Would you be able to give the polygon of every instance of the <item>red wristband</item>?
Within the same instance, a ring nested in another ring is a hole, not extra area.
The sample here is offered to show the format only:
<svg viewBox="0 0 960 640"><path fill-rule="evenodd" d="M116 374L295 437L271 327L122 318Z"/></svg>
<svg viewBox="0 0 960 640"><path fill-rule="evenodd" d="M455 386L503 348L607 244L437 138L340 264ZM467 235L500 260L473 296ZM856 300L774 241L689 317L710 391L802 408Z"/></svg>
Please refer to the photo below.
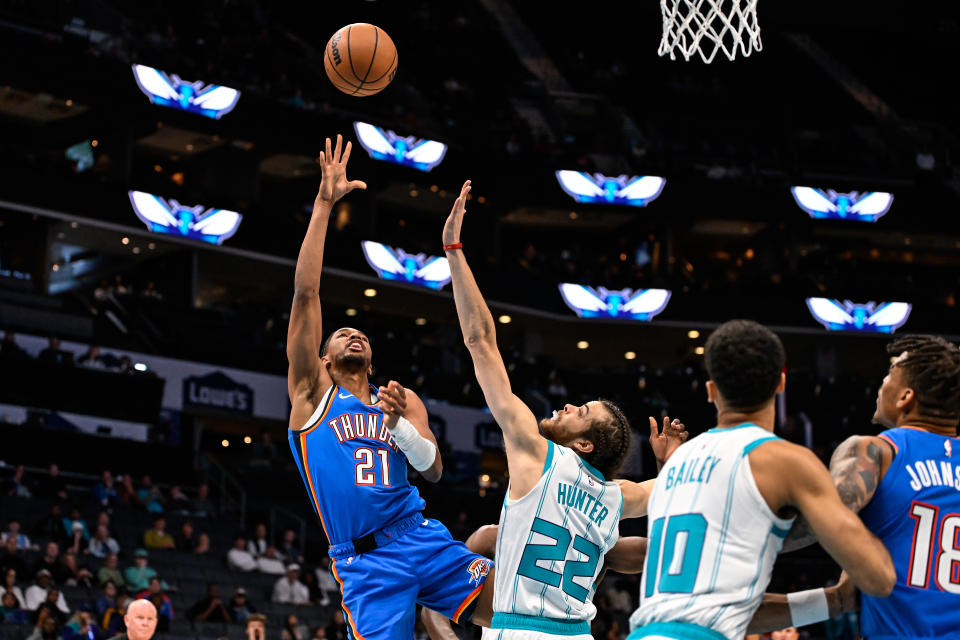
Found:
<svg viewBox="0 0 960 640"><path fill-rule="evenodd" d="M444 251L450 251L462 249L462 245L461 241L456 243L443 245Z"/></svg>

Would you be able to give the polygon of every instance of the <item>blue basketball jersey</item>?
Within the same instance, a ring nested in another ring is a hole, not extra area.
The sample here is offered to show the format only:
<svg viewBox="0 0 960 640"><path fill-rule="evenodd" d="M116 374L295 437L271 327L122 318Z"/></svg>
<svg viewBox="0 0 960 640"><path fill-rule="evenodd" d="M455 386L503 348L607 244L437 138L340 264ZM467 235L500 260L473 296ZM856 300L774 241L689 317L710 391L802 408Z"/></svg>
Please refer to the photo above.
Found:
<svg viewBox="0 0 960 640"><path fill-rule="evenodd" d="M407 481L407 461L384 424L382 411L376 398L376 388L371 385L371 399L376 403L370 406L335 384L326 393L312 417L302 429L289 431L289 441L310 501L318 515L331 545L348 542L378 530L400 519L421 511L425 505L417 490Z"/></svg>
<svg viewBox="0 0 960 640"><path fill-rule="evenodd" d="M960 439L942 436L912 427L902 427L885 431L879 436L893 445L896 455L870 502L859 514L866 526L881 539L892 555L897 574L897 582L891 595L886 598L876 598L863 594L861 602L861 632L867 640L887 638L960 638Z"/></svg>

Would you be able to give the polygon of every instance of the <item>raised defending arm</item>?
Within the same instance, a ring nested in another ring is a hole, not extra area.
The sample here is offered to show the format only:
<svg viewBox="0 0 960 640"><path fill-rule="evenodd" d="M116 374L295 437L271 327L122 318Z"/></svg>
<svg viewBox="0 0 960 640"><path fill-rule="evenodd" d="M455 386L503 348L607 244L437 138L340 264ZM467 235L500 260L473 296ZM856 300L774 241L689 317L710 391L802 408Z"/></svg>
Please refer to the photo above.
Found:
<svg viewBox="0 0 960 640"><path fill-rule="evenodd" d="M443 242L451 270L453 294L464 340L473 360L476 376L486 402L499 426L503 430L512 482L518 480L517 466L531 460L541 466L546 457L547 441L540 435L536 418L525 404L513 394L507 372L497 346L494 320L482 296L462 251L456 247L460 242L460 231L465 211L466 198L470 191L470 180L464 184L444 227Z"/></svg>
<svg viewBox="0 0 960 640"><path fill-rule="evenodd" d="M288 392L292 405L290 427L298 427L309 418L322 392L331 384L328 374L320 367L319 352L322 341L322 329L319 290L325 240L330 211L337 200L356 188L365 189L367 185L361 181L347 181L345 173L352 146L349 141L341 155L342 137L338 134L335 149L331 151L331 140L327 138L319 159L322 170L322 178L309 225L298 257L295 274L293 303L291 309L286 348L288 360Z"/></svg>

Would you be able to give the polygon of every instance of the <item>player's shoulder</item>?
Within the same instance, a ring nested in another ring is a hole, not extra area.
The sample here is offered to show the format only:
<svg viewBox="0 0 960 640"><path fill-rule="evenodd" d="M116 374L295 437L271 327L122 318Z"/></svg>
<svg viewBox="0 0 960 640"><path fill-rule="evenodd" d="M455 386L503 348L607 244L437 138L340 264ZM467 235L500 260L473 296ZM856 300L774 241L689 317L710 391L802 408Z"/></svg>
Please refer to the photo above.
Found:
<svg viewBox="0 0 960 640"><path fill-rule="evenodd" d="M831 467L839 461L849 458L867 458L878 464L884 463L888 464L897 453L898 447L899 434L894 432L900 430L887 430L878 435L852 435L842 442L835 450L831 458Z"/></svg>
<svg viewBox="0 0 960 640"><path fill-rule="evenodd" d="M749 458L751 467L756 471L766 468L776 473L782 473L785 469L789 469L793 472L808 470L812 467L819 468L825 467L813 451L803 446L788 441L778 437L774 436L755 441L746 447L744 452Z"/></svg>

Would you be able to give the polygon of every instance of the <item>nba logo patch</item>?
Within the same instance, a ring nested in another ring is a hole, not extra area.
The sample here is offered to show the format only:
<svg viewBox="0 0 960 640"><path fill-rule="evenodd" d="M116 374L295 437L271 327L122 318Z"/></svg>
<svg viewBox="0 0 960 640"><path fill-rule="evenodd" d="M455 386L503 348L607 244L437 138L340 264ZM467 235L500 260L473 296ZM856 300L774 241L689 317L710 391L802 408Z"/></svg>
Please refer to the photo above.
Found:
<svg viewBox="0 0 960 640"><path fill-rule="evenodd" d="M952 455L952 446L950 440L945 440L944 443L945 453L946 457L951 457Z"/></svg>
<svg viewBox="0 0 960 640"><path fill-rule="evenodd" d="M482 558L477 558L471 562L467 569L468 574L470 574L469 583L479 585L484 577L488 575L490 567L489 561Z"/></svg>
<svg viewBox="0 0 960 640"><path fill-rule="evenodd" d="M588 482L591 487L594 486L594 483L592 479L588 477Z"/></svg>

